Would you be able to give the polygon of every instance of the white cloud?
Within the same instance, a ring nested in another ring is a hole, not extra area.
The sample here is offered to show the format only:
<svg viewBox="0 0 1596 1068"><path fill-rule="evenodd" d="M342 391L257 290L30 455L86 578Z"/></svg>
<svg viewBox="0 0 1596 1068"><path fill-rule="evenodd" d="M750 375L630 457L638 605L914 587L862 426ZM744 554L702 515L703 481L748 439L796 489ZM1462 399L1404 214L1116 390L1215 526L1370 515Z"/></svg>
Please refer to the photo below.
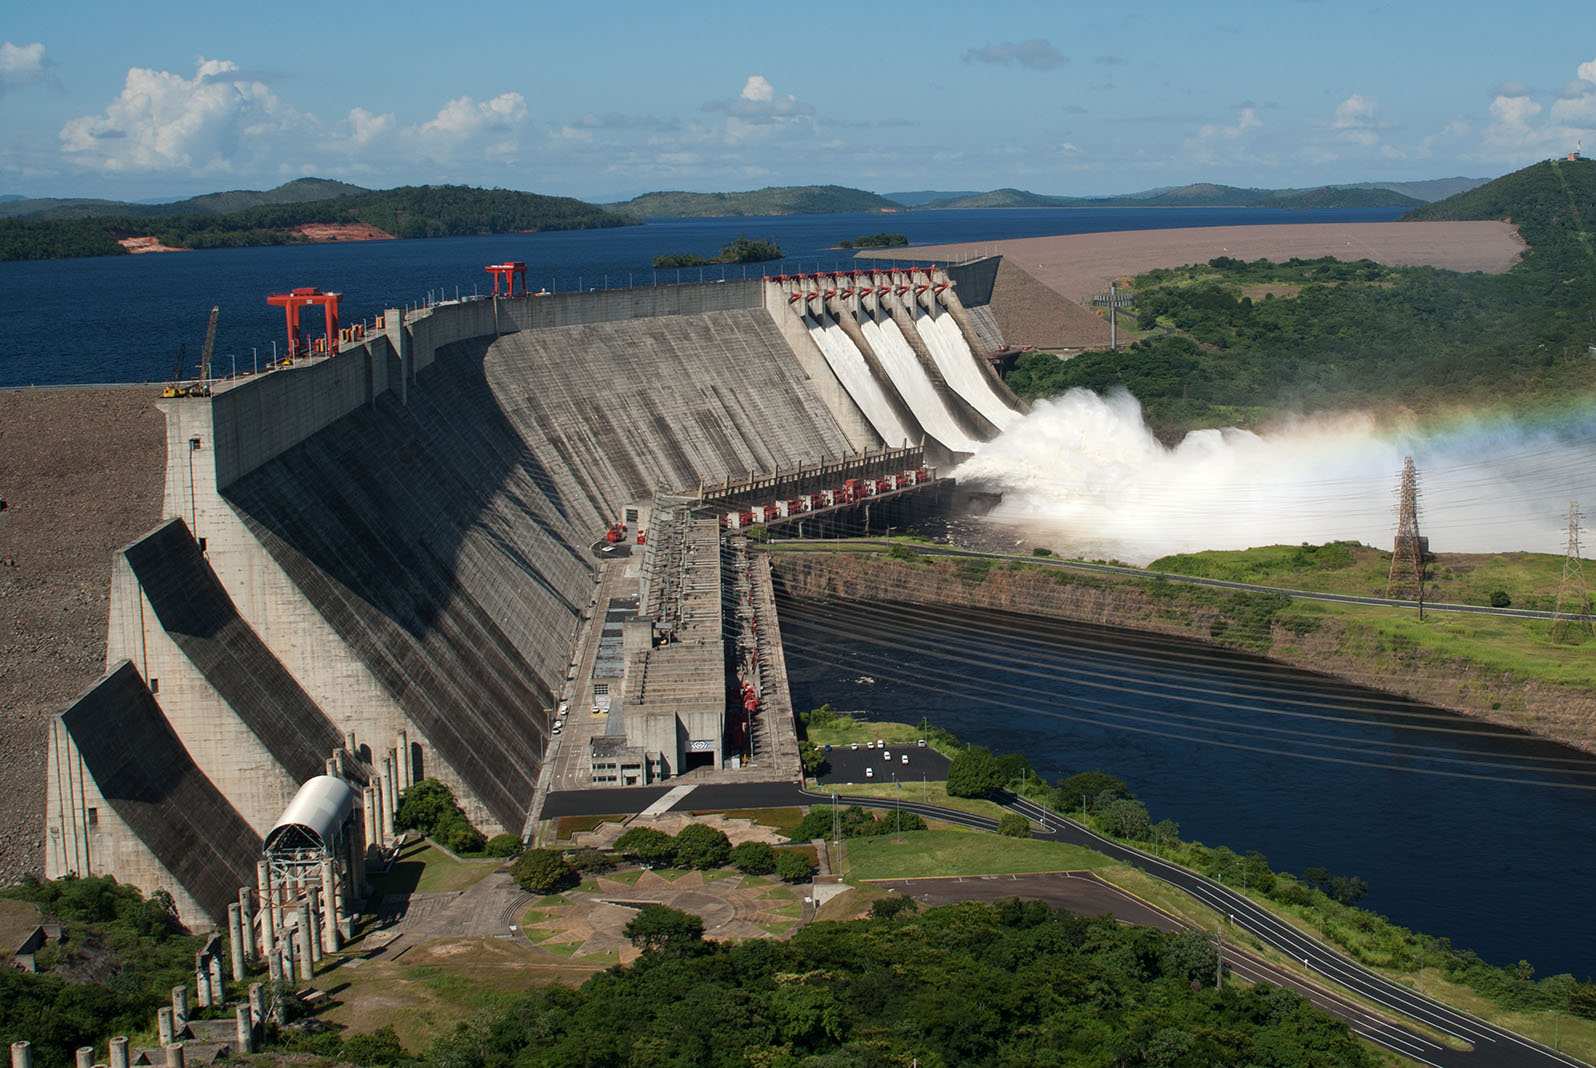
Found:
<svg viewBox="0 0 1596 1068"><path fill-rule="evenodd" d="M1596 84L1596 59L1580 64L1576 71L1576 76L1584 81Z"/></svg>
<svg viewBox="0 0 1596 1068"><path fill-rule="evenodd" d="M762 75L753 75L748 77L738 96L728 100L717 100L706 103L702 110L709 112L724 112L729 116L728 129L741 132L744 125L774 125L808 118L813 115L813 108L799 100L792 94L778 94L773 85Z"/></svg>
<svg viewBox="0 0 1596 1068"><path fill-rule="evenodd" d="M1360 94L1352 94L1337 107L1331 126L1338 139L1367 147L1375 145L1381 136L1376 132L1375 114L1378 109L1378 102Z"/></svg>
<svg viewBox="0 0 1596 1068"><path fill-rule="evenodd" d="M1243 107L1236 123L1232 125L1205 124L1199 128L1198 139L1206 142L1239 140L1248 130L1261 126L1262 123L1253 107Z"/></svg>
<svg viewBox="0 0 1596 1068"><path fill-rule="evenodd" d="M20 46L8 41L0 42L0 96L14 89L19 89L49 81L48 62L43 44L38 42Z"/></svg>
<svg viewBox="0 0 1596 1068"><path fill-rule="evenodd" d="M244 175L257 180L292 177L305 173L384 173L419 160L434 165L434 174L476 162L506 164L516 160L527 124L527 105L520 93L508 92L481 103L465 96L448 101L431 119L405 126L393 115L354 106L342 120L326 121L288 106L260 78L244 73L232 61L200 59L192 77L141 68L129 69L122 92L101 113L68 120L59 133L63 156L79 165L108 174Z"/></svg>

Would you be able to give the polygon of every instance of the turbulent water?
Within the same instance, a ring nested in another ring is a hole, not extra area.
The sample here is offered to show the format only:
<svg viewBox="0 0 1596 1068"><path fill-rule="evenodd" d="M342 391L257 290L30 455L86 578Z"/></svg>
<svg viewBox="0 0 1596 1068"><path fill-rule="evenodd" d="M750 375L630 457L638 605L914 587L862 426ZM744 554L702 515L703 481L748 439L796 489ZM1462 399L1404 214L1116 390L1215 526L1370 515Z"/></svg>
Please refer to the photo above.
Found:
<svg viewBox="0 0 1596 1068"><path fill-rule="evenodd" d="M1025 542L1088 558L1113 558L1139 564L1175 552L1348 539L1378 545L1390 542L1396 527L1398 483L1404 457L1412 455L1419 475L1419 528L1436 552L1565 551L1570 501L1596 504L1596 412L1544 422L1467 418L1430 426L1383 427L1365 414L1315 418L1264 435L1234 429L1194 431L1172 449L1152 435L1133 396L1074 390L1060 398L1035 402L1033 411L952 472L964 484L1002 492L1003 500L986 518Z"/></svg>

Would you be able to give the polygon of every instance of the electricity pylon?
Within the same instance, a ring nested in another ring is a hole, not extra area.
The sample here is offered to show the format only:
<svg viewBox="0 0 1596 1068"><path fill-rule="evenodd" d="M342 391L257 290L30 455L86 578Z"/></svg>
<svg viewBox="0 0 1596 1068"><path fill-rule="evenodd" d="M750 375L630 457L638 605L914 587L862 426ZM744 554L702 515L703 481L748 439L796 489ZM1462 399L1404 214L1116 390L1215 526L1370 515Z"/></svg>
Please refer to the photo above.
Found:
<svg viewBox="0 0 1596 1068"><path fill-rule="evenodd" d="M1580 514L1577 501L1572 501L1569 510L1567 544L1565 559L1550 630L1550 638L1555 642L1568 638L1572 641L1576 635L1593 636L1593 628L1589 592L1583 574L1579 544Z"/></svg>
<svg viewBox="0 0 1596 1068"><path fill-rule="evenodd" d="M1387 599L1413 599L1418 601L1421 619L1424 582L1424 557L1426 545L1418 532L1417 477L1412 456L1405 457L1399 490L1399 508L1398 523L1386 595Z"/></svg>

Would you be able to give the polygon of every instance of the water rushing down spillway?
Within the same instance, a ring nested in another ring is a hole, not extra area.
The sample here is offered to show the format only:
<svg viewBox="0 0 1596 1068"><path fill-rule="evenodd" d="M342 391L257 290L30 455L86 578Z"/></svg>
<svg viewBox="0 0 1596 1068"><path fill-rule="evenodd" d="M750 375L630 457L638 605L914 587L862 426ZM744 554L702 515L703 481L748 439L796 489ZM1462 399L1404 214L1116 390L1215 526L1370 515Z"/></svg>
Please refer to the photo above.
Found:
<svg viewBox="0 0 1596 1068"><path fill-rule="evenodd" d="M926 433L955 452L974 452L981 444L967 435L958 427L941 396L937 392L919 359L906 340L895 322L890 319L878 323L867 315L861 315L859 319L864 338L878 357L892 382Z"/></svg>
<svg viewBox="0 0 1596 1068"><path fill-rule="evenodd" d="M1018 421L1022 415L1008 406L997 394L988 378L983 374L956 320L948 312L934 316L921 313L916 315L915 326L949 387L1001 431Z"/></svg>
<svg viewBox="0 0 1596 1068"><path fill-rule="evenodd" d="M820 349L828 364L850 396L886 444L896 447L919 440L918 435L910 432L898 417L881 386L872 375L862 354L838 323L832 321L824 325L811 320L807 323L810 335Z"/></svg>

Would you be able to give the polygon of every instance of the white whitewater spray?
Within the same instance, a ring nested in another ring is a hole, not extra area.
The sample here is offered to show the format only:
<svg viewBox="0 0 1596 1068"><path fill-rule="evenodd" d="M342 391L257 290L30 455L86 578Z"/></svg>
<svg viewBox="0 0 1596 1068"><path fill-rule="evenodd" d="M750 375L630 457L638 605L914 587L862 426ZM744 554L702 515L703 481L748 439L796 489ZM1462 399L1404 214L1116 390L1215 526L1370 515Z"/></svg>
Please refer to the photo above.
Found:
<svg viewBox="0 0 1596 1068"><path fill-rule="evenodd" d="M1020 540L1079 557L1117 559L1140 564L1170 553L1346 539L1388 547L1396 526L1396 489L1404 455L1413 455L1420 475L1420 529L1437 552L1564 551L1569 501L1579 498L1589 514L1596 509L1596 414L1542 426L1479 418L1459 419L1431 429L1381 428L1366 414L1313 418L1264 435L1234 429L1194 431L1172 449L1163 445L1147 430L1137 400L1123 391L1105 398L1081 389L1035 403L1032 412L952 472L962 485L1002 492L1003 500L986 519L1011 526Z"/></svg>

